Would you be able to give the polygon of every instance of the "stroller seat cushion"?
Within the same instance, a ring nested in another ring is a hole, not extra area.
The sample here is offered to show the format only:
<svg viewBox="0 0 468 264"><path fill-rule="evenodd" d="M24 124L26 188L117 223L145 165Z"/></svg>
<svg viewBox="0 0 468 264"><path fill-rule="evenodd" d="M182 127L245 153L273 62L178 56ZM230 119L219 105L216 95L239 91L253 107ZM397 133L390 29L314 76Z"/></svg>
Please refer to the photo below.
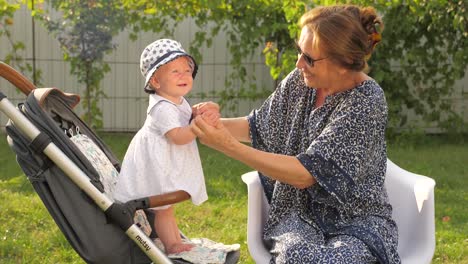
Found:
<svg viewBox="0 0 468 264"><path fill-rule="evenodd" d="M102 150L87 136L83 134L77 133L70 138L70 139L86 157L97 171L99 175L100 180L104 188L104 193L107 194L108 198L113 199L113 195L114 191L117 181L119 173L118 172Z"/></svg>
<svg viewBox="0 0 468 264"><path fill-rule="evenodd" d="M149 237L152 232L152 227L148 220L148 219L144 211L145 210L136 210L134 217L134 223Z"/></svg>
<svg viewBox="0 0 468 264"><path fill-rule="evenodd" d="M181 259L187 261L191 263L204 264L222 264L226 263L226 258L229 252L237 251L241 248L239 244L226 245L222 243L216 242L206 238L191 238L193 239L184 238L183 241L185 243L195 245L191 250L175 254L169 254L168 257L172 259ZM164 247L162 243L159 239L157 239L154 241L157 247L164 251Z"/></svg>

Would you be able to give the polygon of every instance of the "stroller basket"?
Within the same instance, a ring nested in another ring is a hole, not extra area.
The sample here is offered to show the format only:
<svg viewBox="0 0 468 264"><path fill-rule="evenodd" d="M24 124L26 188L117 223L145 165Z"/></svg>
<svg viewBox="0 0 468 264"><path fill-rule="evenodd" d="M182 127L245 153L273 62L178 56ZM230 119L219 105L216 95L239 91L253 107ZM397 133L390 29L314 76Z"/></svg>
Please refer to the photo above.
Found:
<svg viewBox="0 0 468 264"><path fill-rule="evenodd" d="M133 223L133 214L136 209L142 209L180 201L189 198L178 193L159 199L155 196L129 202L125 204L115 203L105 194L106 184L95 168L70 138L70 131L78 131L89 138L106 156L117 172L120 168L119 161L99 138L71 109L79 102L79 96L62 93L59 89L48 88L36 89L29 81L5 64L0 63L0 73L21 90L29 94L25 102L16 108L8 100L4 94L0 92L0 111L4 112L10 119L6 127L9 144L17 156L17 161L63 234L80 257L88 263L173 263L189 263L184 261L170 260L137 225ZM238 263L239 251L228 253L226 263Z"/></svg>

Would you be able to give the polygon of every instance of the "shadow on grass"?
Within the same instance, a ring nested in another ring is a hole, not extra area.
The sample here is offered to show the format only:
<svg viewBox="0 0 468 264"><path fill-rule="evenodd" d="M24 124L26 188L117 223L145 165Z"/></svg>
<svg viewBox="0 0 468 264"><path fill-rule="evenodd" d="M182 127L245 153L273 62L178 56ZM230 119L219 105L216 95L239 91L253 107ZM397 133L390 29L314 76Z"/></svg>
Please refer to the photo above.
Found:
<svg viewBox="0 0 468 264"><path fill-rule="evenodd" d="M24 174L23 175L15 176L10 178L6 180L0 180L0 189L6 189L12 192L26 194L30 194L35 193L34 189L33 189L32 185Z"/></svg>
<svg viewBox="0 0 468 264"><path fill-rule="evenodd" d="M241 163L203 145L199 144L199 150L205 177L205 181L207 188L210 197L216 197L220 198L227 197L247 196L247 189L241 178L242 174L251 170L249 167Z"/></svg>

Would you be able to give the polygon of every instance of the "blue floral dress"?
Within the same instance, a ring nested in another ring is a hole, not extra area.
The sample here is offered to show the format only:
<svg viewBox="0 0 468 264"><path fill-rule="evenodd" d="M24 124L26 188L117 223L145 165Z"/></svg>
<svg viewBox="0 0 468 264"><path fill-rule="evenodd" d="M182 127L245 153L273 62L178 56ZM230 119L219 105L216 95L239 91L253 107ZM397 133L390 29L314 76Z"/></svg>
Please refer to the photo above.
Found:
<svg viewBox="0 0 468 264"><path fill-rule="evenodd" d="M350 90L328 96L321 107L314 109L315 90L306 87L300 72L296 69L285 78L274 92L259 109L252 111L248 118L253 146L258 149L275 153L295 156L317 181L313 186L302 190L281 182L273 180L260 173L266 196L270 204L269 216L264 230L264 240L271 250L272 256L271 263L400 263L397 248L398 237L396 224L391 217L392 211L384 185L387 158L386 154L385 131L387 119L387 107L383 91L375 81L367 80Z"/></svg>

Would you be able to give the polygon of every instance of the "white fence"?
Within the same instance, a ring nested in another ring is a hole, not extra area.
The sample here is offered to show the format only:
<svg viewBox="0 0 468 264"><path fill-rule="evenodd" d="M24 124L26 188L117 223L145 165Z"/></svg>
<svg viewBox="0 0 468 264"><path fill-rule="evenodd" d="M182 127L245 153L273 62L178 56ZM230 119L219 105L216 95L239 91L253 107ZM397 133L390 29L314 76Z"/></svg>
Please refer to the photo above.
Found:
<svg viewBox="0 0 468 264"><path fill-rule="evenodd" d="M139 69L139 60L141 52L146 45L159 38L166 37L172 38L181 42L184 48L188 51L190 42L198 29L191 20L183 21L176 29L174 36L164 36L151 33L141 33L136 41L132 41L128 36L128 32L122 32L115 40L118 46L113 52L105 57L105 61L109 63L111 71L107 73L101 84L106 97L100 99L100 107L103 113L103 131L135 131L144 123L148 95L143 92L143 78ZM35 40L34 47L36 68L42 71L41 83L46 87L56 87L68 92L79 94L84 98L85 87L79 84L76 78L70 74L70 65L64 61L58 42L45 30L41 24L35 22ZM221 32L215 39L210 48L205 47L201 49L203 60L199 65L199 71L194 83L194 87L188 98L191 104L208 100L217 101L219 98L207 97L200 99L200 93L208 94L213 91L225 90L225 79L234 71L229 64L230 59L224 36ZM12 35L13 40L23 42L27 48L20 54L32 65L33 53L33 31L30 13L25 7L15 13ZM248 74L254 74L257 87L274 90L274 83L269 73L269 69L264 65L264 60L260 48L255 56L245 63ZM241 100L233 109L223 110L223 115L229 116L246 115L252 109L260 104L262 100L255 101ZM0 85L3 93L7 95L9 99L15 103L23 101L25 97L6 81L2 79ZM0 58L4 57L12 49L6 38L0 38ZM0 125L5 126L6 120L5 115L0 115ZM241 84L235 81L229 89L238 89ZM78 107L75 111L79 114L84 111Z"/></svg>
<svg viewBox="0 0 468 264"><path fill-rule="evenodd" d="M100 107L103 113L103 131L136 131L144 122L147 103L147 96L142 89L143 79L139 71L139 57L143 48L156 39L163 37L170 37L179 40L186 50L198 28L188 19L176 28L174 36L162 36L151 33L141 33L136 41L130 41L127 31L122 33L115 40L118 45L116 49L104 59L110 64L111 70L105 77L101 84L107 97L100 99ZM83 94L85 89L70 73L70 67L68 63L63 61L63 56L57 41L47 33L40 23L35 23L35 40L33 44L33 28L30 13L25 7L15 14L12 36L14 40L21 41L26 45L26 50L20 55L31 63L33 58L33 46L34 44L36 68L42 71L41 83L46 87L56 87L68 92ZM222 32L217 36L211 48L201 47L203 60L200 64L199 73L194 83L194 88L189 97L190 103L196 103L202 100L196 94L225 90L225 80L233 70L229 64L230 56L226 46L225 37ZM269 70L264 64L264 59L259 48L254 57L244 63L248 73L255 75L257 87L274 90L274 83L269 74ZM465 78L459 81L455 85L454 93L448 98L452 103L454 111L460 114L468 123L468 71ZM223 116L235 116L248 114L251 110L260 104L262 100L254 101L240 100L234 109L223 109ZM0 88L14 103L24 101L24 96L17 91L14 87L2 79L0 83ZM0 39L0 58L4 57L11 49L10 45L4 37ZM422 124L418 118L412 118L410 125L436 132L437 128ZM0 115L0 127L4 126L6 119L4 115ZM238 89L241 84L235 81L229 89ZM207 97L202 101L219 99ZM80 114L83 110L78 107L75 111Z"/></svg>

